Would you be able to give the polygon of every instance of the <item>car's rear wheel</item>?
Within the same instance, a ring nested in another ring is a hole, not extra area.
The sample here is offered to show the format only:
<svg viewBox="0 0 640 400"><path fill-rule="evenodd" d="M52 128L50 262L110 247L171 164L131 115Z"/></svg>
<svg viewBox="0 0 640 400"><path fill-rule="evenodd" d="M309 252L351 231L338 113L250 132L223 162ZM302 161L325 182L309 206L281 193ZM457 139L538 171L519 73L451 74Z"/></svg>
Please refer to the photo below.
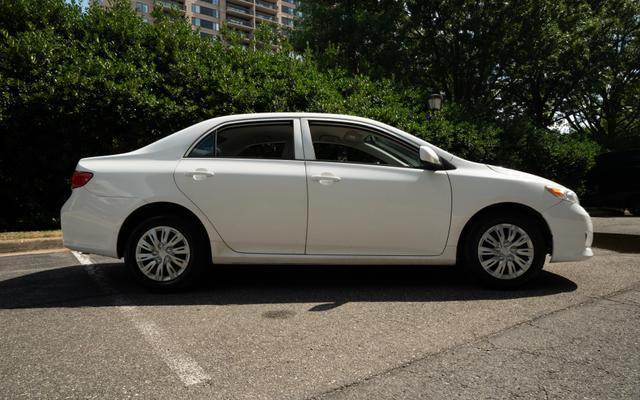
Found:
<svg viewBox="0 0 640 400"><path fill-rule="evenodd" d="M198 233L197 229L188 222L174 216L159 216L150 218L139 224L129 237L125 254L125 262L138 281L147 287L156 290L171 291L188 287L195 279L199 273L206 256L205 248L206 242Z"/></svg>
<svg viewBox="0 0 640 400"><path fill-rule="evenodd" d="M538 276L542 269L546 258L547 248L543 232L538 222L525 216L515 215L509 216L489 215L475 222L466 238L464 245L464 262L472 274L483 282L493 287L506 288L513 288L528 282Z"/></svg>

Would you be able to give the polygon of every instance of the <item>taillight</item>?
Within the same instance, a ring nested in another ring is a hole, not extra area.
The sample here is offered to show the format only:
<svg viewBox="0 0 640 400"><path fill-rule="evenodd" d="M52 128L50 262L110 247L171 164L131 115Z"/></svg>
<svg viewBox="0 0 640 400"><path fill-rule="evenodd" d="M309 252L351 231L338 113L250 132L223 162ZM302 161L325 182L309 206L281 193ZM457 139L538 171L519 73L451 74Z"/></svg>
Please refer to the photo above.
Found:
<svg viewBox="0 0 640 400"><path fill-rule="evenodd" d="M78 188L83 186L89 182L93 176L93 173L89 172L81 171L74 171L74 172L71 179L71 189L73 189Z"/></svg>

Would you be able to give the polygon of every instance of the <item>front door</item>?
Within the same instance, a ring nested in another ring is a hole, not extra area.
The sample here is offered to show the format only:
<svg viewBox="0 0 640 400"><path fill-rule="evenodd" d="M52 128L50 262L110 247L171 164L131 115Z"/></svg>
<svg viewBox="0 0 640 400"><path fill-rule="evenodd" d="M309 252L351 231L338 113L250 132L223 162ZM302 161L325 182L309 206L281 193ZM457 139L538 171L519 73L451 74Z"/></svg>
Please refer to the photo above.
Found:
<svg viewBox="0 0 640 400"><path fill-rule="evenodd" d="M446 171L430 171L421 168L418 150L386 134L358 126L319 121L310 121L309 126L315 161L307 161L307 179L309 198L309 210L306 254L323 255L438 255L442 253L446 244L450 222L451 190Z"/></svg>

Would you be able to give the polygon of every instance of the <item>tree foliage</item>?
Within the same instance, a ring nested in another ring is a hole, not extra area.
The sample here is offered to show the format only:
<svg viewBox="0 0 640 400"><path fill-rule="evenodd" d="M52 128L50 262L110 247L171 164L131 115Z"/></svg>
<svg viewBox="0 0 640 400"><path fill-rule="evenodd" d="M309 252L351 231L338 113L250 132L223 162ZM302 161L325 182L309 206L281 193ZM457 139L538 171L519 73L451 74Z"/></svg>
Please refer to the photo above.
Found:
<svg viewBox="0 0 640 400"><path fill-rule="evenodd" d="M563 109L571 126L577 131L588 133L606 148L617 149L640 148L640 2L623 0L612 0L608 1L589 1L589 10L591 17L588 30L591 34L585 36L586 67L576 90L569 94L567 104Z"/></svg>
<svg viewBox="0 0 640 400"><path fill-rule="evenodd" d="M223 40L201 38L179 14L156 13L154 24L144 23L131 9L128 0L114 0L115 6L109 10L94 6L86 10L62 0L17 0L0 2L0 176L1 230L45 228L57 225L59 209L69 193L68 178L79 158L129 151L203 119L236 113L282 111L336 112L374 118L423 137L465 158L522 168L578 188L597 148L589 141L590 133L560 136L532 121L513 118L517 113L529 113L525 100L508 105L506 92L524 92L534 79L522 79L518 86L509 86L494 76L497 64L513 72L523 67L513 60L526 54L511 54L506 47L467 53L479 42L499 46L502 28L489 28L483 39L458 34L454 22L477 30L483 19L476 19L470 26L453 6L442 25L444 35L460 36L458 50L446 49L447 40L427 46L421 38L420 47L402 39L422 32L409 29L408 20L430 16L428 9L396 1L344 2L343 17L356 28L341 27L340 35L352 35L351 45L332 37L333 21L326 22L326 39L310 42L295 56L285 37L264 27L246 49L231 32L225 32ZM457 93L441 113L426 113L423 95L436 88ZM443 59L428 56L433 49L443 52L439 57L459 57L460 73L447 70ZM563 105L579 111L586 107L575 98ZM583 53L580 45L568 44L566 54ZM565 83L566 77L549 66L544 74L559 73L555 81ZM540 53L559 60L562 56L541 46ZM554 114L551 99L545 101L545 117ZM367 3L361 14L351 15L348 11ZM588 40L586 49L607 47ZM484 10L487 18L495 11L505 13L499 9ZM632 95L621 102L625 105L635 101ZM441 75L428 73L440 67ZM390 14L393 24L384 24ZM465 87L477 80L476 87ZM412 6L415 14L406 14Z"/></svg>
<svg viewBox="0 0 640 400"><path fill-rule="evenodd" d="M59 0L18 0L0 3L0 182L4 188L0 193L3 212L0 218L0 229L29 229L56 226L60 207L69 194L68 180L78 158L129 151L204 119L236 113L282 111L334 112L368 116L399 125L417 116L411 106L389 81L374 81L364 76L351 77L341 70L320 72L311 54L292 58L290 48L281 36L265 28L255 34L258 39L245 48L229 34L224 42L201 38L182 17L157 13L154 24L147 24L134 14L127 0L116 1L114 7L108 10L95 6L84 12L78 6Z"/></svg>
<svg viewBox="0 0 640 400"><path fill-rule="evenodd" d="M443 91L447 100L463 111L463 120L509 127L516 124L533 126L540 133L560 127L579 133L584 140L593 139L606 150L626 149L630 146L640 147L640 36L640 3L636 0L522 0L516 1L478 0L334 1L308 0L303 3L305 15L294 41L299 50L309 47L317 57L327 60L330 68L340 67L351 73L363 72L392 79L399 85L420 94L424 104L428 94Z"/></svg>

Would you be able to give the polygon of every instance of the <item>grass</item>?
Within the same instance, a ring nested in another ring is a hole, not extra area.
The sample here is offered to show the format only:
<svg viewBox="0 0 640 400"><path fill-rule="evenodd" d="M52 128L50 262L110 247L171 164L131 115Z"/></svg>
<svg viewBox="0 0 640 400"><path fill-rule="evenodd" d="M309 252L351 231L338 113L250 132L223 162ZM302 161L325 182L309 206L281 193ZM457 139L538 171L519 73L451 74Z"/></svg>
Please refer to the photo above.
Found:
<svg viewBox="0 0 640 400"><path fill-rule="evenodd" d="M11 240L30 239L43 238L58 237L62 236L62 230L46 230L44 231L37 231L15 232L0 232L0 240Z"/></svg>

